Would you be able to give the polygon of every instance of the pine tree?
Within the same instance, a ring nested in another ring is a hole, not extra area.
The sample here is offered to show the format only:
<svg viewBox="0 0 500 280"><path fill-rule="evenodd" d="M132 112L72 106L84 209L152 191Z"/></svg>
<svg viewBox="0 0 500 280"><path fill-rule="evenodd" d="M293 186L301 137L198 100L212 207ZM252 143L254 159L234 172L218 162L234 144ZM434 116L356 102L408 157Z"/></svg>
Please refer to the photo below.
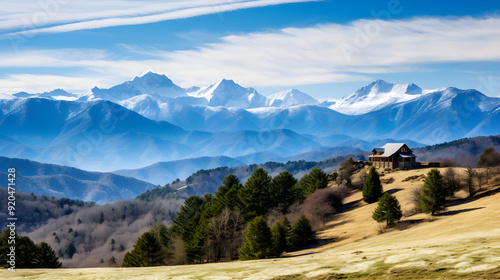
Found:
<svg viewBox="0 0 500 280"><path fill-rule="evenodd" d="M20 236L16 238L16 268L37 268L37 253L38 249L34 242L27 236Z"/></svg>
<svg viewBox="0 0 500 280"><path fill-rule="evenodd" d="M123 267L139 267L143 266L142 263L139 258L138 254L134 254L133 251L129 251L131 252L126 252L123 259Z"/></svg>
<svg viewBox="0 0 500 280"><path fill-rule="evenodd" d="M287 240L287 229L284 224L283 221L278 221L271 227L272 245L272 255L276 256L280 256L282 252L287 251L288 247Z"/></svg>
<svg viewBox="0 0 500 280"><path fill-rule="evenodd" d="M7 262L10 258L6 255L10 253L10 246L11 246L8 242L8 238L10 235L10 229L5 229L0 235L0 266L3 267L8 267L9 265Z"/></svg>
<svg viewBox="0 0 500 280"><path fill-rule="evenodd" d="M326 188L328 184L327 178L327 174L320 169L314 168L307 174L302 176L302 177L297 184L295 190L296 194L296 198L301 202L309 195L315 192L316 190Z"/></svg>
<svg viewBox="0 0 500 280"><path fill-rule="evenodd" d="M132 251L126 253L124 257L123 264L124 267L137 266L145 267L148 266L156 266L164 264L165 262L164 254L162 246L158 240L153 232L145 232L137 241Z"/></svg>
<svg viewBox="0 0 500 280"><path fill-rule="evenodd" d="M308 245L314 242L315 240L314 236L314 232L311 227L309 220L303 215L293 223L290 233L289 242L292 247L300 247Z"/></svg>
<svg viewBox="0 0 500 280"><path fill-rule="evenodd" d="M249 178L243 187L239 190L238 197L242 204L242 211L247 221L259 216L266 214L269 208L270 202L269 195L269 191L271 183L271 178L266 171L261 168L257 168Z"/></svg>
<svg viewBox="0 0 500 280"><path fill-rule="evenodd" d="M297 180L287 171L283 171L273 178L270 188L270 196L272 204L272 207L278 207L280 211L284 214L287 212L289 206L295 201L294 192L294 187L297 183Z"/></svg>
<svg viewBox="0 0 500 280"><path fill-rule="evenodd" d="M215 199L220 202L223 206L233 210L237 207L241 208L241 202L238 197L238 192L243 186L235 175L231 174L225 177L223 181L221 187L220 185L214 195Z"/></svg>
<svg viewBox="0 0 500 280"><path fill-rule="evenodd" d="M163 248L162 249L164 256L165 259L168 259L173 256L173 253L171 249L172 247L172 238L171 233L165 224L161 222L156 222L153 226L152 230L151 231L155 236Z"/></svg>
<svg viewBox="0 0 500 280"><path fill-rule="evenodd" d="M60 268L62 264L60 263L58 258L55 252L51 247L51 246L44 242L42 242L37 245L38 249L37 250L37 267L40 268Z"/></svg>
<svg viewBox="0 0 500 280"><path fill-rule="evenodd" d="M377 207L373 213L372 218L378 222L386 221L388 225L393 225L395 222L400 220L402 216L402 213L400 205L397 199L393 196L386 192L381 197L378 203Z"/></svg>
<svg viewBox="0 0 500 280"><path fill-rule="evenodd" d="M372 167L369 172L368 176L367 176L363 185L363 200L368 203L372 203L377 202L379 198L382 194L383 190L380 180L378 172L376 171L374 167Z"/></svg>
<svg viewBox="0 0 500 280"><path fill-rule="evenodd" d="M420 202L420 209L425 213L431 213L432 216L437 212L445 209L446 198L447 192L444 182L443 177L438 169L431 169L424 180L424 186L419 200Z"/></svg>
<svg viewBox="0 0 500 280"><path fill-rule="evenodd" d="M242 246L239 251L240 255L240 260L245 260L260 259L265 258L271 255L272 239L271 232L266 222L262 216L258 216L249 223L245 232L245 240Z"/></svg>

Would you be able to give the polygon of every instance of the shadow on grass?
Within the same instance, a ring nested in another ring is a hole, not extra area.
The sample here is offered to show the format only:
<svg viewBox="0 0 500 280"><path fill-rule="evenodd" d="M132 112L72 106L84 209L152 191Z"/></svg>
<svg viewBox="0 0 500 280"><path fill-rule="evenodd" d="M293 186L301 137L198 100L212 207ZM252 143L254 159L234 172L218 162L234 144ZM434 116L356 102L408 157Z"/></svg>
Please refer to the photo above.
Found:
<svg viewBox="0 0 500 280"><path fill-rule="evenodd" d="M356 200L342 205L342 207L337 210L340 213L342 213L350 211L355 209L361 205L362 200Z"/></svg>
<svg viewBox="0 0 500 280"><path fill-rule="evenodd" d="M452 216L457 214L464 213L468 212L485 208L486 207L478 207L474 208L471 208L459 210L449 211L437 214L436 216Z"/></svg>
<svg viewBox="0 0 500 280"><path fill-rule="evenodd" d="M394 188L396 189L392 189L387 191L386 192L392 195L393 194L404 189L400 188Z"/></svg>
<svg viewBox="0 0 500 280"><path fill-rule="evenodd" d="M451 206L463 204L470 202L472 202L485 197L489 196L494 195L500 192L500 186L498 186L494 189L492 189L479 194L472 197L467 198L459 199L452 200L449 204L449 206Z"/></svg>

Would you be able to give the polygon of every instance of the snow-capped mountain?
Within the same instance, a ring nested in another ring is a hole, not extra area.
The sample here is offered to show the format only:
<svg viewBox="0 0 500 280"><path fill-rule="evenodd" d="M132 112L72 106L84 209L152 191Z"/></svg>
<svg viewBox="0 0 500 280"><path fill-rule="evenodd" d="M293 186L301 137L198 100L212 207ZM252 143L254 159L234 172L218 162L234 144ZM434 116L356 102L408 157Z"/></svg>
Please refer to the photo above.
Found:
<svg viewBox="0 0 500 280"><path fill-rule="evenodd" d="M186 96L186 90L175 84L166 76L150 72L148 72L136 77L132 80L115 86L108 89L102 89L95 87L86 95L80 98L80 100L91 100L100 99L115 102L121 101L141 95L147 94L161 99L166 98L174 98L178 96Z"/></svg>
<svg viewBox="0 0 500 280"><path fill-rule="evenodd" d="M222 79L215 84L204 87L196 91L188 93L190 96L198 98L203 98L207 100L207 106L218 107L216 106L245 108L257 108L266 106L267 100L265 96L261 95L254 89L250 87L245 88L231 80Z"/></svg>
<svg viewBox="0 0 500 280"><path fill-rule="evenodd" d="M319 104L319 101L307 94L300 91L296 89L290 89L285 91L279 92L268 96L266 105L269 107L289 107L299 105L314 105Z"/></svg>
<svg viewBox="0 0 500 280"><path fill-rule="evenodd" d="M12 95L13 97L22 98L45 98L59 100L75 100L79 97L77 95L70 93L62 89L55 89L55 90L48 92L33 94L28 93L26 92L22 92L16 93Z"/></svg>
<svg viewBox="0 0 500 280"><path fill-rule="evenodd" d="M379 138L386 137L395 137L399 139L411 139L422 143L433 144L462 138L476 131L482 131L489 134L500 134L499 122L489 122L495 119L495 113L500 107L500 98L486 96L478 91L474 90L463 90L451 87L430 92L412 100L387 106L379 110L362 115L352 116L345 121L343 125L332 129L337 133L345 133L350 131L350 136L361 137L368 135ZM487 131L482 126L486 122Z"/></svg>
<svg viewBox="0 0 500 280"><path fill-rule="evenodd" d="M8 94L0 93L0 100L5 99L12 99L16 98L15 96Z"/></svg>
<svg viewBox="0 0 500 280"><path fill-rule="evenodd" d="M15 99L0 99L0 156L23 157L35 160L90 169L109 170L141 167L161 161L170 161L205 156L251 157L265 153L267 158L284 158L299 154L348 144L349 137L364 141L390 138L412 140L420 143L433 144L470 136L500 133L500 98L488 97L475 90L462 90L455 88L446 88L430 91L424 90L413 84L402 85L392 84L379 80L328 106L297 90L290 90L278 93L266 98L252 88L245 88L229 80L222 80L215 84L201 88L181 89L165 76L152 73L147 73L130 81L106 90L96 90L100 95L85 96L92 101L61 101L54 98L70 98L64 90L35 95L20 92ZM86 148L84 156L77 151ZM101 98L120 100L112 102Z"/></svg>
<svg viewBox="0 0 500 280"><path fill-rule="evenodd" d="M425 91L413 83L407 84L396 84L388 83L382 80L377 80L353 93L342 98L328 107L332 109L345 114L354 115L359 115L378 110L384 107L418 98L431 91Z"/></svg>
<svg viewBox="0 0 500 280"><path fill-rule="evenodd" d="M126 168L137 168L163 161L169 161L204 156L242 156L257 152L269 152L284 157L293 155L298 152L306 152L321 146L309 138L287 129L278 129L262 132L258 129L254 130L223 131L215 133L200 131L188 131L164 121L153 121L110 101L99 100L83 102L61 101L39 98L22 98L9 100L0 100L0 155L11 157L22 157L39 161L92 170L108 171ZM220 125L215 111L213 125ZM202 109L215 107L198 107ZM7 136L2 134L8 132Z"/></svg>

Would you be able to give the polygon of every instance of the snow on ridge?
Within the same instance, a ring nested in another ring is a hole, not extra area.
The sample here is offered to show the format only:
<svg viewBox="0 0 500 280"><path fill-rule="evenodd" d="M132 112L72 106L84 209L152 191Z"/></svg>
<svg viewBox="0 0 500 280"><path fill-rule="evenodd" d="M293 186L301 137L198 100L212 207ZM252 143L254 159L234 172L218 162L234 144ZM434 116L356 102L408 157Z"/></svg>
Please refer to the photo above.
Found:
<svg viewBox="0 0 500 280"><path fill-rule="evenodd" d="M273 107L288 107L298 105L315 105L319 104L319 101L307 94L296 89L290 89L288 90L282 91L271 95L267 97L266 106Z"/></svg>
<svg viewBox="0 0 500 280"><path fill-rule="evenodd" d="M389 105L396 104L408 101L413 100L431 92L424 90L412 83L408 84L392 84L381 80L377 80L369 85L360 89L357 91L340 99L334 104L329 106L330 109L349 115L358 115L368 113L382 108Z"/></svg>

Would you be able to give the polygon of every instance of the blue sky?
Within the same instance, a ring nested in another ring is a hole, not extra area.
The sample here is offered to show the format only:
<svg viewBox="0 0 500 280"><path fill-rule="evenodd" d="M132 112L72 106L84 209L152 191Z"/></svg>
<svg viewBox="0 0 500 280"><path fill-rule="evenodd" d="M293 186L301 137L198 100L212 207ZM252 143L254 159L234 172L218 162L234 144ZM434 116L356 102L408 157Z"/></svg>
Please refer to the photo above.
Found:
<svg viewBox="0 0 500 280"><path fill-rule="evenodd" d="M265 95L289 88L297 88L318 98L337 98L350 93L376 79L399 83L414 83L428 89L451 86L462 88L475 88L490 96L500 96L500 4L496 1L371 1L243 0L133 1L111 0L26 0L21 2L5 4L0 14L0 93L14 93L19 91L40 92L63 88L71 92L84 92L95 86L105 88L130 79L144 71L152 71L165 74L181 86L201 86L213 83L222 78L232 79L244 86L253 86Z"/></svg>

